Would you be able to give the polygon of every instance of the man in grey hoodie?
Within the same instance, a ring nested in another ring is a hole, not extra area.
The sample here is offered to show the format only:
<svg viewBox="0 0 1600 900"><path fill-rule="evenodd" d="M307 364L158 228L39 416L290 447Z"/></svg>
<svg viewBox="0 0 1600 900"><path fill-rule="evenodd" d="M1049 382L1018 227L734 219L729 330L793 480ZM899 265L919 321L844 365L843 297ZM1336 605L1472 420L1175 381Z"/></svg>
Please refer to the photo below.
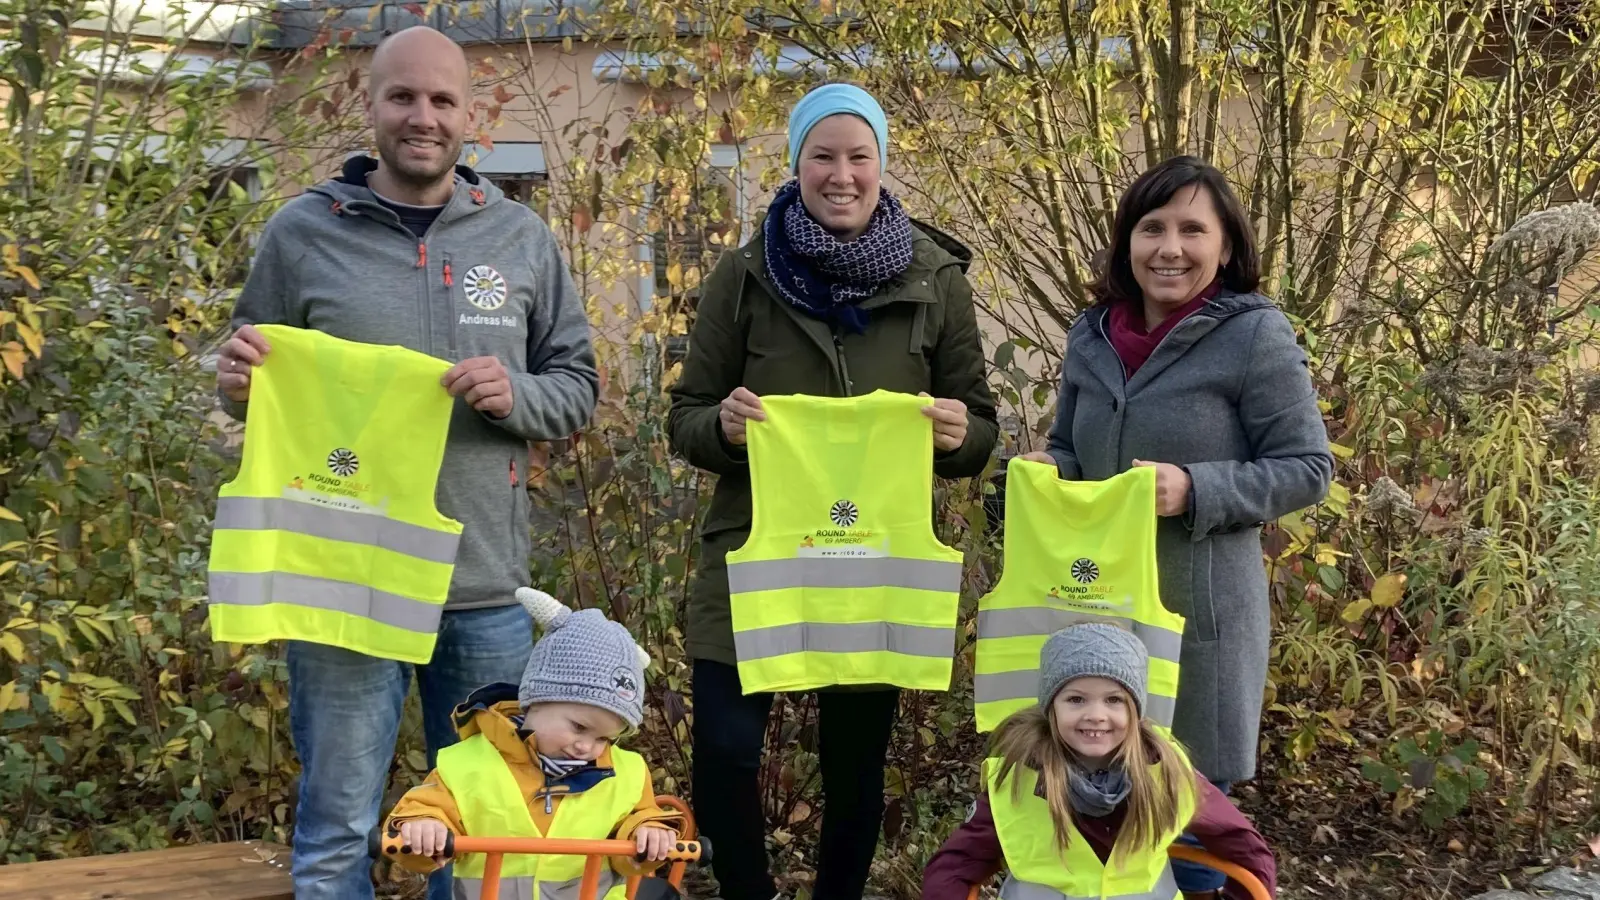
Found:
<svg viewBox="0 0 1600 900"><path fill-rule="evenodd" d="M292 200L271 218L261 237L254 264L234 310L232 335L218 355L218 388L229 414L244 419L252 370L271 350L254 324L281 323L368 343L400 345L456 363L442 381L457 399L437 489L437 508L465 526L432 662L416 668L430 768L439 749L455 740L451 709L478 686L517 681L531 651L532 624L513 593L528 581L530 542L525 488L529 441L565 438L589 420L597 400L598 378L583 307L548 225L458 162L469 119L470 89L468 63L459 46L438 31L421 26L397 33L381 44L370 63L368 113L380 159L352 158L338 177ZM413 667L321 644L288 642L291 732L302 766L292 850L296 900L372 898L364 836L376 823ZM448 869L430 879L430 900L450 898Z"/></svg>

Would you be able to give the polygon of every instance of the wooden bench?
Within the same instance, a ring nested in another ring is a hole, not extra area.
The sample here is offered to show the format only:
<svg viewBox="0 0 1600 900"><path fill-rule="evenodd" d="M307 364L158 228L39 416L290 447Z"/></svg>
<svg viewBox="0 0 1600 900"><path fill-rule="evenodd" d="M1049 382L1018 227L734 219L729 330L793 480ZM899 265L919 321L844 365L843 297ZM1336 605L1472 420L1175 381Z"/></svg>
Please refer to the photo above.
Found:
<svg viewBox="0 0 1600 900"><path fill-rule="evenodd" d="M293 900L287 847L246 840L232 843L179 846L160 850L96 856L0 866L0 897L33 900Z"/></svg>

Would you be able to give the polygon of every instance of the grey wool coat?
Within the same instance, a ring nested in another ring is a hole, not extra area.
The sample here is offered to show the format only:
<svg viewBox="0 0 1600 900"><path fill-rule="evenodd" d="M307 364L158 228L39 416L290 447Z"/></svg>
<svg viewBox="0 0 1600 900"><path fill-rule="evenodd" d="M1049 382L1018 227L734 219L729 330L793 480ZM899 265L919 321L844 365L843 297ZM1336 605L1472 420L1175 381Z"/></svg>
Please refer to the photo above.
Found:
<svg viewBox="0 0 1600 900"><path fill-rule="evenodd" d="M1157 545L1161 599L1167 608L1186 617L1174 731L1202 773L1214 781L1239 781L1254 777L1270 636L1268 584L1260 537L1262 524L1322 500L1331 482L1333 461L1307 362L1286 316L1263 295L1223 293L1174 328L1130 380L1108 338L1107 307L1086 310L1069 331L1057 412L1047 447L1064 479L1103 480L1129 469L1134 459L1178 465L1188 472L1193 484L1187 514L1159 519Z"/></svg>

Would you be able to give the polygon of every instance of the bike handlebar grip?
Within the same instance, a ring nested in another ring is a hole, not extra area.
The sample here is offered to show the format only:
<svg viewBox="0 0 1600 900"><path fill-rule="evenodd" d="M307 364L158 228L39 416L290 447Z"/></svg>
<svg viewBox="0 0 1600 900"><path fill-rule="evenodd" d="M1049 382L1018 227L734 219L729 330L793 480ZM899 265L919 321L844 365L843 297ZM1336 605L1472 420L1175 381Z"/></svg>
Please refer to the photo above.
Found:
<svg viewBox="0 0 1600 900"><path fill-rule="evenodd" d="M710 844L702 838L694 841L677 841L668 849L665 862L680 862L705 864L709 862L710 854ZM645 862L646 856L641 853L634 856L636 862Z"/></svg>
<svg viewBox="0 0 1600 900"><path fill-rule="evenodd" d="M698 862L703 864L709 862L710 852L709 844L703 839L692 841L678 841L668 850L667 861Z"/></svg>
<svg viewBox="0 0 1600 900"><path fill-rule="evenodd" d="M373 829L374 839L380 849L381 855L393 857L408 852L409 848L404 845L399 830L393 827L383 831L382 836L376 837L381 827Z"/></svg>
<svg viewBox="0 0 1600 900"><path fill-rule="evenodd" d="M368 844L369 856L375 859L381 856L393 857L414 852L412 848L404 843L398 829L392 827L385 832L379 825L369 833ZM454 858L454 833L447 830L444 847L444 858Z"/></svg>

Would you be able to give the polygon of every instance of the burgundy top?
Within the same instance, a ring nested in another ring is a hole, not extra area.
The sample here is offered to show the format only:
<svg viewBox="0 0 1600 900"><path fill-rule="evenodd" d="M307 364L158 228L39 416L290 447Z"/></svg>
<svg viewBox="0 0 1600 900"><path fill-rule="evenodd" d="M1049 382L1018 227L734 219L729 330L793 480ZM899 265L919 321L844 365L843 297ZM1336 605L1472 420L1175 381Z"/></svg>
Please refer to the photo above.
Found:
<svg viewBox="0 0 1600 900"><path fill-rule="evenodd" d="M973 815L950 836L925 866L921 900L965 900L972 885L988 881L1004 864L1003 854L986 792L978 799ZM1198 803L1196 814L1185 830L1194 836L1208 853L1248 870L1276 897L1276 866L1272 852L1254 826L1215 786L1197 773ZM1107 861L1126 811L1125 803L1104 818L1075 816L1075 825L1102 861ZM1251 900L1245 889L1230 879L1223 893L1230 900Z"/></svg>
<svg viewBox="0 0 1600 900"><path fill-rule="evenodd" d="M1145 363L1164 337L1179 323L1218 296L1221 290L1221 280L1217 279L1154 328L1147 331L1142 307L1132 303L1116 303L1112 305L1108 316L1107 329L1108 338L1124 366L1126 377L1130 378Z"/></svg>

